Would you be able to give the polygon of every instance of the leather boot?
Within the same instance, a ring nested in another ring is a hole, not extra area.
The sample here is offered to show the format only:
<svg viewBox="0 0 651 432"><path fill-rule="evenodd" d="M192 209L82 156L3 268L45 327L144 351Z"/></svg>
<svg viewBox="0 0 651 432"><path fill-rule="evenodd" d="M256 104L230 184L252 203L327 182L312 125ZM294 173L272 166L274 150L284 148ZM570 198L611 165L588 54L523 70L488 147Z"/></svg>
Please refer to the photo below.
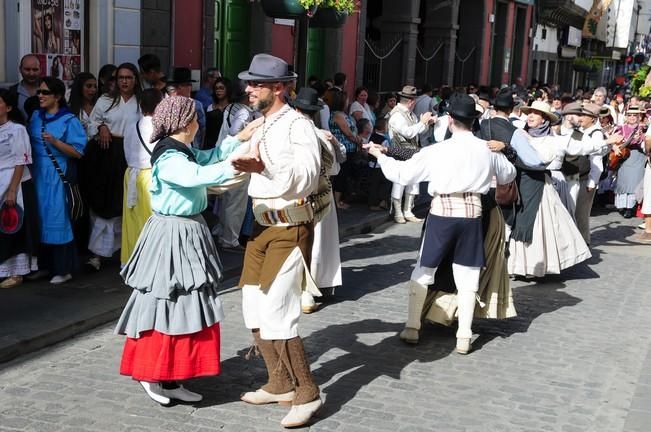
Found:
<svg viewBox="0 0 651 432"><path fill-rule="evenodd" d="M395 222L401 224L405 224L406 220L403 214L402 209L402 204L401 199L397 199L393 198L391 200L394 219Z"/></svg>
<svg viewBox="0 0 651 432"><path fill-rule="evenodd" d="M406 221L413 222L422 222L423 219L417 217L413 214L412 210L414 206L414 203L416 195L410 194L406 194L404 204L403 211L404 217Z"/></svg>
<svg viewBox="0 0 651 432"><path fill-rule="evenodd" d="M322 405L319 388L314 381L309 366L302 341L300 337L296 337L285 341L274 341L277 343L282 342L285 346L285 356L280 356L288 363L288 367L292 372L296 388L296 394L290 411L281 422L281 425L285 427L298 427L307 424L311 418Z"/></svg>
<svg viewBox="0 0 651 432"><path fill-rule="evenodd" d="M421 319L422 311L428 290L426 286L422 285L410 279L408 288L409 292L408 318L404 330L400 333L400 337L405 343L416 344L419 342L419 332L421 325Z"/></svg>
<svg viewBox="0 0 651 432"><path fill-rule="evenodd" d="M255 392L249 392L245 393L241 396L241 400L255 405L273 403L290 404L295 396L294 387L289 373L274 346L274 341L261 339L258 331L253 332L254 341L258 348L264 360L268 375L268 382Z"/></svg>

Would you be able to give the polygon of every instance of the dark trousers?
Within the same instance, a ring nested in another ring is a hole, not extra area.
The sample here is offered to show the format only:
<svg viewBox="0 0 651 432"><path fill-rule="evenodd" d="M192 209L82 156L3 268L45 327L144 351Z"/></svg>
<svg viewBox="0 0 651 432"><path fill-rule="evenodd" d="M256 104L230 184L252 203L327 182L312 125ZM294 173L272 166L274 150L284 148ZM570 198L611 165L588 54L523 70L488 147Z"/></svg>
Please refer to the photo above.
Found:
<svg viewBox="0 0 651 432"><path fill-rule="evenodd" d="M380 168L369 168L368 198L368 206L377 206L380 202L389 198L391 189L391 183L384 176Z"/></svg>

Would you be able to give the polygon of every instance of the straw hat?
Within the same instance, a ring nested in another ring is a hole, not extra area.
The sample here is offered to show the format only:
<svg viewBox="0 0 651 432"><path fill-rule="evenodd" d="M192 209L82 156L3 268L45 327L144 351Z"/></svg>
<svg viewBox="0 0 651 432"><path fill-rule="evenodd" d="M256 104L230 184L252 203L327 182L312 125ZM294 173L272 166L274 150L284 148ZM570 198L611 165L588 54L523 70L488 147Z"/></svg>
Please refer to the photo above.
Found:
<svg viewBox="0 0 651 432"><path fill-rule="evenodd" d="M552 111L550 104L542 101L534 101L531 106L521 107L521 113L528 114L533 111L541 115L550 121L550 123L555 123L559 120L558 116L554 113Z"/></svg>

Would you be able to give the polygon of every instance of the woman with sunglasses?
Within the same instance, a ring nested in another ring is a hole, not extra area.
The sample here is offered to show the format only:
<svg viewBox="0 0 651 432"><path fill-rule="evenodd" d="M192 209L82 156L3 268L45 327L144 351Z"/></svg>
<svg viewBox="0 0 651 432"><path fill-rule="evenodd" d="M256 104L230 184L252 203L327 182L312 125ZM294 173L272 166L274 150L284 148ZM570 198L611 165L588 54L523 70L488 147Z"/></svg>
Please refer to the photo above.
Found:
<svg viewBox="0 0 651 432"><path fill-rule="evenodd" d="M123 179L127 167L124 149L124 137L126 128L139 119L141 115L139 104L141 90L139 73L137 67L130 63L123 63L117 69L115 75L117 84L113 91L100 97L91 113L88 134L91 138L85 158L83 182L85 196L90 210L91 232L88 248L93 255L86 263L97 271L101 268L101 258L111 258L115 252L121 248L121 222L123 203Z"/></svg>
<svg viewBox="0 0 651 432"><path fill-rule="evenodd" d="M224 77L216 78L213 88L212 95L213 102L208 107L206 111L206 122L205 145L205 149L210 149L215 147L220 133L224 118L224 110L230 104L231 88L230 80Z"/></svg>
<svg viewBox="0 0 651 432"><path fill-rule="evenodd" d="M32 277L45 276L48 272L52 277L49 283L56 284L64 283L72 278L71 274L77 264L77 256L72 227L67 206L65 186L55 166L53 159L68 179L76 180L75 161L82 157L87 143L86 134L81 123L75 115L69 111L64 96L66 88L63 82L53 77L44 77L37 92L40 109L32 115L28 130L32 146L33 161L32 172L36 189L40 221L41 245L39 255L39 268L44 269Z"/></svg>

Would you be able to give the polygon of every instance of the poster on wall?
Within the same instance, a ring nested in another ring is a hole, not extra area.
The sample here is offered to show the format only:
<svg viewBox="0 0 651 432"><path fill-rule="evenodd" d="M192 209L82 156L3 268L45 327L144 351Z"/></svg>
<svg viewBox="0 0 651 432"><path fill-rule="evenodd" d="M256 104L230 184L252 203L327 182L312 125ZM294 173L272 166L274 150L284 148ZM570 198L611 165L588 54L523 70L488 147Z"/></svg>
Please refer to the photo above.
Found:
<svg viewBox="0 0 651 432"><path fill-rule="evenodd" d="M41 76L53 76L64 81L69 85L77 74L81 71L82 57L83 0L31 0L31 23L32 27L31 46L32 53L38 56L41 66Z"/></svg>

